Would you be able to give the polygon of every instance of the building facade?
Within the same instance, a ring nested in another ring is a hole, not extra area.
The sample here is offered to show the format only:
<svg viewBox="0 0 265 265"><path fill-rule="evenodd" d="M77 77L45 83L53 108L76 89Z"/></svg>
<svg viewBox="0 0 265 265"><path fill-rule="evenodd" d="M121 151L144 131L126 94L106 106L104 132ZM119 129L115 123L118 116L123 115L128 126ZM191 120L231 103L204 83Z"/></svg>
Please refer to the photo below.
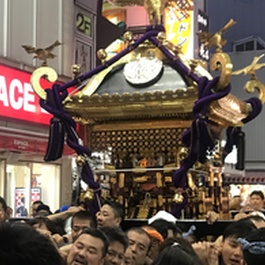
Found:
<svg viewBox="0 0 265 265"><path fill-rule="evenodd" d="M71 165L73 152L65 147L64 155L58 161L44 163L44 157L48 143L49 121L52 116L41 109L39 105L39 100L33 91L30 82L31 73L44 62L33 57L32 48L46 48L58 41L62 45L55 46L52 52L55 57L47 62L49 66L55 69L59 77L59 82L68 82L72 77L71 66L76 63L83 64L82 72L87 71L95 66L95 36L96 6L94 1L46 0L48 1L32 0L18 1L0 0L0 22L2 26L0 30L0 134L1 141L0 146L0 195L7 199L7 203L14 209L14 216L20 216L19 207L24 206L28 211L33 200L41 200L50 206L52 211L57 210L61 204L70 204L72 191L71 182ZM89 4L85 2L94 2ZM27 49L23 48L23 44Z"/></svg>

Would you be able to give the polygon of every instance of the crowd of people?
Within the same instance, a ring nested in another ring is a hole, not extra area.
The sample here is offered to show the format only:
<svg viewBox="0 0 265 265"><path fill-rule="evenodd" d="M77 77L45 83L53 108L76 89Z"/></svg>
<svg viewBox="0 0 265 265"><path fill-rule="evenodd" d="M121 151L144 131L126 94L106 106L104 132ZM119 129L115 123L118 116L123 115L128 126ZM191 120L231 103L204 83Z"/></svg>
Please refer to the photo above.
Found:
<svg viewBox="0 0 265 265"><path fill-rule="evenodd" d="M124 231L121 225L124 219L124 209L117 201L105 201L97 213L93 214L80 206L63 207L55 213L51 212L48 206L41 201L37 201L32 204L32 217L23 222L19 221L11 222L9 209L4 198L0 197L0 265L31 265L35 264L42 265L175 265L254 265L265 264L265 217L261 214L249 214L251 211L230 223L224 230L220 232L220 236L212 241L189 240L192 233L192 228L188 233L183 231L172 218L166 218L171 215L163 211L153 217L143 226L133 226ZM263 211L264 195L259 192L254 192L250 197L254 196L252 205L258 206L251 212ZM263 204L261 209L261 200Z"/></svg>

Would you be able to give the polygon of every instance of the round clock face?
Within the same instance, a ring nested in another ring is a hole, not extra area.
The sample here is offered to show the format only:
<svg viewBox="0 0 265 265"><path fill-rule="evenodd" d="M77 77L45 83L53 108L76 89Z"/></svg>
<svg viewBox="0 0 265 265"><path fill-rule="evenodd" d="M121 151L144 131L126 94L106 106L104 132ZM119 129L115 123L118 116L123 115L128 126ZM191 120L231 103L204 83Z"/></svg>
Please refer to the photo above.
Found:
<svg viewBox="0 0 265 265"><path fill-rule="evenodd" d="M156 81L159 79L162 73L163 67L163 62L156 58L152 58L150 59L145 57L128 63L124 66L124 74L125 78L130 84L135 85L146 85Z"/></svg>

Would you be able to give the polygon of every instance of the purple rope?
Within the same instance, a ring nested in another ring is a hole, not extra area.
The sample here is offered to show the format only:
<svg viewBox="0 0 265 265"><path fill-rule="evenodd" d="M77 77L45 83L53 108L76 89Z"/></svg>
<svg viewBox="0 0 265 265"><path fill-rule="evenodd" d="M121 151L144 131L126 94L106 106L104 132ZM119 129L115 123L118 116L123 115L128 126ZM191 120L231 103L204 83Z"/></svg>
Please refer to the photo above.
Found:
<svg viewBox="0 0 265 265"><path fill-rule="evenodd" d="M59 138L63 141L65 136L64 132L66 132L66 141L69 146L76 151L76 154L91 157L91 150L84 146L79 144L79 140L75 132L76 128L76 124L72 117L64 110L62 102L68 94L66 90L63 92L61 94L58 88L60 85L56 84L50 89L46 89L47 100L40 99L40 103L41 107L55 116L51 120L51 126L55 122L54 118L58 119L62 123L64 130L62 135L58 135L58 133L54 133L51 137L54 138L54 141ZM98 205L97 196L100 196L101 191L100 186L94 179L93 173L87 161L86 161L82 168L81 175L82 180L92 189L94 190L94 200L90 203L89 207L91 212L96 213L99 209L101 205ZM50 149L51 156L53 152L57 152L62 154L62 149L61 151ZM49 140L53 140L51 138Z"/></svg>
<svg viewBox="0 0 265 265"><path fill-rule="evenodd" d="M209 81L206 77L201 77L198 81L198 100L194 104L193 111L194 117L191 128L186 131L183 136L183 141L189 149L189 153L187 158L183 159L181 163L181 167L174 172L172 180L176 188L182 188L184 194L186 193L185 189L187 186L187 179L186 175L188 171L195 163L197 161L204 163L206 159L207 150L211 150L214 148L217 138L213 131L210 130L208 126L208 121L207 112L208 106L211 102L219 99L225 96L229 93L231 89L230 84L222 90L218 92L214 92L214 86L218 83L219 77L213 78L215 79ZM182 204L173 206L171 212L176 217L180 216L180 210L184 208L187 201L184 200Z"/></svg>

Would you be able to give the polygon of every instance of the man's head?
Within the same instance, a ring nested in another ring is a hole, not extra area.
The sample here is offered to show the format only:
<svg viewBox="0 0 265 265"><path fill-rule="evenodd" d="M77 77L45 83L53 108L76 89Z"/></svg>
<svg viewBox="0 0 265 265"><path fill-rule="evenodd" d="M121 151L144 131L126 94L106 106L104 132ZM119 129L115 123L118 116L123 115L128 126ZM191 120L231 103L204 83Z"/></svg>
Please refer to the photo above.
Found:
<svg viewBox="0 0 265 265"><path fill-rule="evenodd" d="M32 216L35 217L37 212L36 211L39 205L43 205L43 202L39 200L33 202L31 207L32 209Z"/></svg>
<svg viewBox="0 0 265 265"><path fill-rule="evenodd" d="M264 204L264 195L262 191L256 190L254 192L253 190L251 194L250 195L250 205L253 210L263 210Z"/></svg>
<svg viewBox="0 0 265 265"><path fill-rule="evenodd" d="M132 265L144 265L150 248L151 242L151 240L149 236L142 228L138 227L133 227L126 232L129 240L129 246L125 254L125 264Z"/></svg>
<svg viewBox="0 0 265 265"><path fill-rule="evenodd" d="M255 230L257 229L251 220L247 219L243 219L236 221L227 226L223 233L223 238L221 255L222 261L224 265L236 265L236 264L240 265L243 259L243 254L241 246L236 240L240 237L245 238L250 232Z"/></svg>
<svg viewBox="0 0 265 265"><path fill-rule="evenodd" d="M84 265L101 265L105 256L107 252L108 246L109 246L108 239L104 233L98 229L94 228L87 228L81 232L73 244L67 256L67 260L66 261L67 265L83 264Z"/></svg>
<svg viewBox="0 0 265 265"><path fill-rule="evenodd" d="M53 213L50 211L50 207L48 205L44 204L40 204L37 208L36 210L36 214L35 217L38 216L46 217L47 216Z"/></svg>
<svg viewBox="0 0 265 265"><path fill-rule="evenodd" d="M42 235L38 232L28 225L24 223L16 223L12 224L4 222L0 223L0 264L11 265L15 264L24 265L58 265L62 264L61 257L57 250L51 241L46 237Z"/></svg>
<svg viewBox="0 0 265 265"><path fill-rule="evenodd" d="M158 219L149 224L149 225L154 228L162 235L164 239L169 238L182 237L182 230L178 227L172 222L162 219Z"/></svg>
<svg viewBox="0 0 265 265"><path fill-rule="evenodd" d="M154 228L151 226L143 226L142 229L147 232L147 233L150 237L151 241L151 245L148 253L148 257L152 260L158 255L161 243L163 243L164 239L160 233Z"/></svg>
<svg viewBox="0 0 265 265"><path fill-rule="evenodd" d="M7 211L8 208L5 200L3 199L5 198L0 197L0 222L3 221L5 221L6 220L8 216Z"/></svg>
<svg viewBox="0 0 265 265"><path fill-rule="evenodd" d="M104 265L118 265L123 264L125 252L129 244L128 238L126 234L120 229L122 228L114 227L105 227L107 226L100 228L100 230L104 232L108 238L109 242L109 245L107 253L105 258L104 259Z"/></svg>
<svg viewBox="0 0 265 265"><path fill-rule="evenodd" d="M77 212L73 215L71 223L71 227L72 231L71 230L72 237L72 241L74 242L80 233L86 228L96 228L97 224L96 223L96 219L94 215L90 212L86 211L80 211L78 212Z"/></svg>
<svg viewBox="0 0 265 265"><path fill-rule="evenodd" d="M260 228L265 227L265 218L263 214L259 212L252 212L245 217L246 218L240 219L242 220L246 220L248 219L252 221L256 228Z"/></svg>
<svg viewBox="0 0 265 265"><path fill-rule="evenodd" d="M246 238L246 239L242 241L240 240L241 243L243 247L243 251L244 257L245 260L248 265L252 265L265 264L265 228L261 228L251 232Z"/></svg>
<svg viewBox="0 0 265 265"><path fill-rule="evenodd" d="M124 210L122 205L115 201L106 201L103 205L100 210L96 215L98 227L108 226L119 227L124 218Z"/></svg>

